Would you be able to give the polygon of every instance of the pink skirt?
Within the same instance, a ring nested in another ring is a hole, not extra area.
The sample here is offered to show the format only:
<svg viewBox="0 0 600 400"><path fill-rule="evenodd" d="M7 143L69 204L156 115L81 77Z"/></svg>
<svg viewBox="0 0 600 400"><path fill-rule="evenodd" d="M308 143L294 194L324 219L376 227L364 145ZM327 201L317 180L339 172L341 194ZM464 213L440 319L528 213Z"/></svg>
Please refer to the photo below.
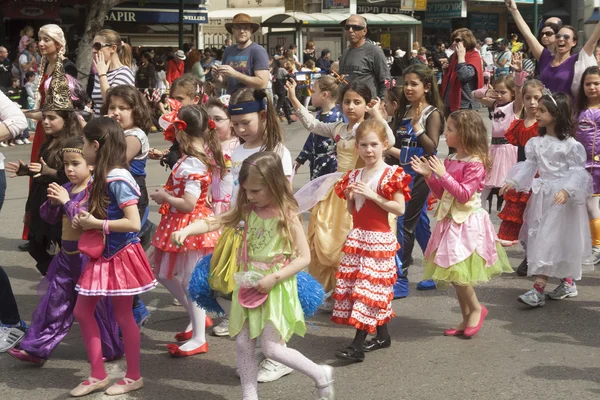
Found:
<svg viewBox="0 0 600 400"><path fill-rule="evenodd" d="M500 187L504 185L507 176L510 170L517 162L517 147L511 144L501 144L497 145L491 145L489 151L489 155L492 161L492 169L487 175L485 185L487 187Z"/></svg>
<svg viewBox="0 0 600 400"><path fill-rule="evenodd" d="M127 246L114 255L109 259L104 258L103 256L95 260L89 260L85 267L75 288L80 295L89 296L129 296L139 294L150 290L156 287L157 283L145 253L140 243L134 243Z"/></svg>

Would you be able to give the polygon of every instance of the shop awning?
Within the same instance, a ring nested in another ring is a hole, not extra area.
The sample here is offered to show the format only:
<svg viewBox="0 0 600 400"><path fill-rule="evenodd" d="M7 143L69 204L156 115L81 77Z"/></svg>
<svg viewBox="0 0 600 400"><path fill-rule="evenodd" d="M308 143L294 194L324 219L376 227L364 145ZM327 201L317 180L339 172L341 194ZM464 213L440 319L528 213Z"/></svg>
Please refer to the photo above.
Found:
<svg viewBox="0 0 600 400"><path fill-rule="evenodd" d="M274 15L285 12L285 7L256 7L254 8L231 8L213 11L209 11L209 20L218 20L222 19L225 22L230 22L236 14L240 13L244 13L249 15L255 22L262 23L266 19Z"/></svg>
<svg viewBox="0 0 600 400"><path fill-rule="evenodd" d="M327 27L338 26L350 16L350 14L343 13L313 13L309 14L301 12L289 12L275 15L265 20L262 24L263 27L288 27L300 25L314 27ZM420 25L420 21L407 15L401 14L361 14L367 21L369 26Z"/></svg>

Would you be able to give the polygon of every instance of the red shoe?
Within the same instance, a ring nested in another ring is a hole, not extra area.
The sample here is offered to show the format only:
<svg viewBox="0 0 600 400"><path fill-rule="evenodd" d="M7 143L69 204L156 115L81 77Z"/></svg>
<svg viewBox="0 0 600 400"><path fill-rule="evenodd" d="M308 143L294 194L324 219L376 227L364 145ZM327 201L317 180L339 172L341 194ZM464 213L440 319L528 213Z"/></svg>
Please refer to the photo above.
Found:
<svg viewBox="0 0 600 400"><path fill-rule="evenodd" d="M479 322L476 327L467 327L464 332L464 336L469 337L471 337L478 333L481 328L486 317L488 313L487 307L483 306L482 307L481 314Z"/></svg>
<svg viewBox="0 0 600 400"><path fill-rule="evenodd" d="M208 352L208 344L206 341L203 345L193 350L188 351L184 351L179 348L180 347L174 348L169 350L170 354L175 358L178 358L192 356L197 354L206 353Z"/></svg>
<svg viewBox="0 0 600 400"><path fill-rule="evenodd" d="M458 330L454 328L451 328L444 331L444 336L459 336L464 334L464 330Z"/></svg>
<svg viewBox="0 0 600 400"><path fill-rule="evenodd" d="M191 331L184 332L180 332L175 335L175 340L179 342L187 341L188 340L192 338L193 334L193 330L189 330Z"/></svg>
<svg viewBox="0 0 600 400"><path fill-rule="evenodd" d="M208 316L206 316L205 321L205 327L208 328L212 327L213 325L214 324L212 319Z"/></svg>
<svg viewBox="0 0 600 400"><path fill-rule="evenodd" d="M8 354L17 359L21 361L34 363L41 367L45 364L46 360L30 354L22 351L22 350L14 348L8 350Z"/></svg>
<svg viewBox="0 0 600 400"><path fill-rule="evenodd" d="M166 347L169 352L170 352L174 349L180 347L176 344L167 344Z"/></svg>

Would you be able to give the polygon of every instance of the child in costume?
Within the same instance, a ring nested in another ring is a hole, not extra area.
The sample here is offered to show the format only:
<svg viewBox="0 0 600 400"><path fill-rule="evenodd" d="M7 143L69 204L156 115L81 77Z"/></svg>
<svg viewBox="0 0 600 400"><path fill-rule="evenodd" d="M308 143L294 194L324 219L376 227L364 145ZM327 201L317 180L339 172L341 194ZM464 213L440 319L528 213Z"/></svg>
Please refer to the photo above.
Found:
<svg viewBox="0 0 600 400"><path fill-rule="evenodd" d="M597 88L597 84L600 79L600 72L598 68L594 66L586 69L581 79L581 85L577 99L578 115L578 121L575 138L585 146L587 157L585 167L592 177L593 187L593 194L587 203L588 208L592 241L592 254L594 258L594 264L600 263L600 155L600 151L596 150L596 145L600 150L600 98Z"/></svg>
<svg viewBox="0 0 600 400"><path fill-rule="evenodd" d="M201 105L183 106L178 113L178 117L173 123L176 130L176 136L182 156L175 165L165 187L157 189L150 196L160 207L161 220L152 241L155 251L155 270L160 281L188 312L190 323L185 331L179 333L175 336L175 340L187 342L181 345L171 344L167 345L170 354L175 357L183 357L207 352L208 346L205 336L206 313L189 299L188 287L190 277L197 263L205 256L212 253L219 234L213 233L192 238L180 247L173 246L169 239L172 232L183 228L195 221L212 215L212 211L207 203L207 197L213 174L217 171L224 174L226 169L216 132L210 128L210 122L207 112ZM206 154L205 149L211 149L211 158Z"/></svg>
<svg viewBox="0 0 600 400"><path fill-rule="evenodd" d="M355 140L359 155L365 164L364 168L349 171L335 186L335 193L347 202L347 208L353 218L353 226L342 250L343 255L336 277L336 285L333 297L335 301L331 320L336 323L349 325L356 328L356 334L352 344L336 353L337 357L354 361L364 361L364 352L390 347L391 339L387 329L387 323L395 315L390 304L394 296L393 286L397 279L395 255L399 245L389 225L389 213L399 216L405 212L405 200L410 199L410 175L406 174L400 166L388 166L383 159L383 153L388 147L386 132L387 124L377 120L369 120L361 123L356 131ZM367 334L376 332L377 336L366 343Z"/></svg>
<svg viewBox="0 0 600 400"><path fill-rule="evenodd" d="M574 280L581 280L582 270L593 269L588 215L586 204L592 191L592 180L590 174L585 170L586 154L585 147L571 136L575 134L575 124L571 115L570 97L561 92L554 94L546 94L540 99L536 116L539 128L539 136L529 140L525 147L526 161L519 163L510 173L502 190L514 189L526 192L531 189L532 193L524 213L524 222L518 238L527 251L528 276L536 276L533 288L519 297L519 301L532 307L545 306L545 287L550 277L560 278L561 282L553 291L547 294L551 299L562 299L577 296L578 292Z"/></svg>
<svg viewBox="0 0 600 400"><path fill-rule="evenodd" d="M310 168L310 181L326 174L336 172L337 168L337 160L334 140L325 136L317 135L310 133L301 151L295 160L294 165L295 171L308 160ZM326 123L348 122L343 114L341 108L337 103L340 90L340 82L332 76L322 76L314 82L314 88L312 96L312 103L314 107L320 107L315 116L316 120Z"/></svg>
<svg viewBox="0 0 600 400"><path fill-rule="evenodd" d="M109 386L110 380L104 368L100 346L98 325L93 317L93 311L101 297L110 297L114 310L115 318L121 331L124 343L127 368L126 376L105 391L110 395L123 394L143 387L143 379L140 374L140 333L132 313L133 296L153 289L157 284L137 234L141 226L137 205L141 193L134 179L127 169L127 145L123 130L117 122L107 116L91 120L84 128L84 142L83 153L87 163L94 166L93 182L89 190L88 202L89 212L80 212L73 220L73 228L84 228L87 241L80 240L79 247L96 248L99 240L103 249L98 258L91 258L86 265L77 285L78 296L74 313L79 324L91 367L90 377L71 391L71 396L78 397ZM99 238L103 234L106 239Z"/></svg>
<svg viewBox="0 0 600 400"><path fill-rule="evenodd" d="M258 400L257 388L258 366L255 353L256 340L260 335L262 351L267 357L301 372L313 379L317 387L317 396L322 399L333 399L333 368L326 365L319 366L295 350L286 347L280 342L289 340L294 333L303 336L306 331L303 313L298 296L296 274L307 266L310 255L302 224L297 215L298 207L284 173L279 156L272 152L259 152L252 155L243 162L239 174L240 189L236 205L226 213L197 222L178 232L174 232L171 238L174 244L182 245L188 236L203 234L220 229L224 226L235 227L244 220L244 244L238 257L239 271L235 276L246 282L249 275L258 276L251 287L245 284L243 289L236 285L232 299L229 327L230 336L236 336L238 364L242 387L242 399L247 400ZM259 297L262 303L247 304L250 298L243 293Z"/></svg>
<svg viewBox="0 0 600 400"><path fill-rule="evenodd" d="M422 241L426 248L431 234L427 212L427 201L430 191L422 176L413 171L410 164L413 155L430 157L436 153L439 139L444 127L443 103L440 97L434 71L424 65L412 65L404 73L404 86L399 88L393 87L386 93L387 110L395 116L391 124L396 136L395 146L388 151L387 163L393 165L399 165L412 177L411 186L411 201L406 204L406 213L397 219L397 237L401 246L397 255L397 264L399 271L398 281L394 287L395 297L406 297L408 293L408 269L412 261L412 256L417 228L426 232ZM418 284L417 289L435 289L434 281L425 281ZM419 222L424 220L428 222L418 227Z"/></svg>
<svg viewBox="0 0 600 400"><path fill-rule="evenodd" d="M343 112L348 122L325 123L318 120L305 109L295 95L296 83L292 80L287 83L288 97L296 111L296 115L308 131L318 135L327 137L335 141L338 164L337 173L345 173L355 168L360 164L355 138L356 129L368 113L373 118L386 122L379 111L379 99L372 99L371 88L358 81L353 81L340 92L340 100ZM311 261L309 265L309 273L313 276L322 284L325 291L330 293L335 287L335 277L342 255L342 251L346 238L352 227L351 217L346 208L344 200L336 196L332 186L325 198L317 203L312 209L309 222L307 238L311 249ZM387 126L386 131L390 147L395 141L392 130Z"/></svg>
<svg viewBox="0 0 600 400"><path fill-rule="evenodd" d="M517 96L522 98L526 116L522 119L515 119L507 131L505 137L510 143L518 147L518 162L525 162L525 146L530 139L538 136L538 127L536 116L539 100L542 96L544 87L540 81L535 79L529 79L523 84L521 77L523 73L518 71L515 77L517 89ZM498 234L500 241L503 245L512 245L518 243L519 233L523 223L523 217L526 206L530 196L531 192L519 192L513 189L504 193L503 197L505 202L503 209L498 215L502 222L499 229ZM517 268L516 273L521 276L527 276L527 258L525 258ZM521 57L515 54L516 59Z"/></svg>
<svg viewBox="0 0 600 400"><path fill-rule="evenodd" d="M215 129L217 133L227 170L225 175L222 180L219 173L213 176L212 192L212 199L211 203L214 214L218 215L228 210L233 192L233 176L231 172L232 165L231 160L232 152L241 144L233 129L233 125L229 116L228 111L229 102L231 96L224 95L218 98L210 98L207 104L207 111L210 118L215 124Z"/></svg>
<svg viewBox="0 0 600 400"><path fill-rule="evenodd" d="M505 136L506 132L508 128L521 112L523 106L521 97L515 95L515 84L512 75L501 75L496 77L491 91L484 88L477 90L473 92L474 97L482 104L492 108L492 141L489 149L492 166L491 170L486 174L485 188L481 197L485 203L493 190L498 190L503 184L508 172L517 162L517 147L509 143ZM498 198L498 210L500 210L503 199Z"/></svg>
<svg viewBox="0 0 600 400"><path fill-rule="evenodd" d="M38 287L38 291L42 296L41 301L33 314L31 326L20 344L20 349L10 349L9 354L20 360L42 365L47 361L53 351L68 333L74 321L73 311L75 306L76 296L75 286L88 259L78 251L78 240L82 232L81 229L73 229L71 221L80 211L88 209L85 198L92 171L83 158L83 141L80 136L66 140L61 150L63 161L64 171L70 182L62 186L54 182L48 186L48 199L40 209L41 216L48 224L62 224L62 237L60 250L51 263L47 274ZM108 361L123 357L123 346L118 333L118 328L113 316L112 307L108 303L108 299L102 299L96 308L95 315L101 334L103 355Z"/></svg>
<svg viewBox="0 0 600 400"><path fill-rule="evenodd" d="M438 286L452 284L456 291L463 319L455 328L444 330L444 335L472 337L480 330L487 314L487 308L479 303L473 285L482 282L487 282L491 278L504 272L512 272L505 251L499 243L488 213L483 209L480 193L484 187L486 170L491 166L488 151L486 129L482 119L477 112L470 110L459 110L449 115L444 132L448 146L456 149L456 153L449 156L443 163L435 156L429 159L413 157L412 169L424 176L431 190L440 201L435 216L437 223L424 256L426 260L424 279L433 279Z"/></svg>

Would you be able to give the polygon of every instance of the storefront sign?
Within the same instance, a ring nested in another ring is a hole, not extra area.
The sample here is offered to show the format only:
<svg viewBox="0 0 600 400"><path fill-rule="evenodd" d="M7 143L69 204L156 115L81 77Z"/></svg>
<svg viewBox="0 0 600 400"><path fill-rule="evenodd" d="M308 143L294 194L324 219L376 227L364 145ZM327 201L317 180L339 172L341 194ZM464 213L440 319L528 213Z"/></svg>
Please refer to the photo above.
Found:
<svg viewBox="0 0 600 400"><path fill-rule="evenodd" d="M499 18L499 14L475 13L469 13L469 28L474 32L478 30L489 31L498 31Z"/></svg>
<svg viewBox="0 0 600 400"><path fill-rule="evenodd" d="M39 19L60 20L60 5L52 0L47 1L49 2L43 2L23 1L19 3L10 3L4 6L3 11L3 17L13 19Z"/></svg>
<svg viewBox="0 0 600 400"><path fill-rule="evenodd" d="M329 13L349 13L350 7L350 0L322 0L322 13L326 14Z"/></svg>
<svg viewBox="0 0 600 400"><path fill-rule="evenodd" d="M412 12L412 8L410 11L401 9L401 4L399 0L357 0L357 14L403 14L410 15Z"/></svg>
<svg viewBox="0 0 600 400"><path fill-rule="evenodd" d="M113 8L107 15L105 19L108 22L138 23L153 24L179 24L179 11L172 9L155 10L131 8ZM208 13L199 11L184 10L183 20L184 24L208 24Z"/></svg>
<svg viewBox="0 0 600 400"><path fill-rule="evenodd" d="M427 0L400 0L400 9L404 11L426 11L427 7Z"/></svg>
<svg viewBox="0 0 600 400"><path fill-rule="evenodd" d="M427 6L427 10L425 14L425 18L428 19L434 18L434 19L457 18L466 18L467 14L467 5L465 0L457 0L459 1L436 2L428 1Z"/></svg>
<svg viewBox="0 0 600 400"><path fill-rule="evenodd" d="M422 25L424 29L425 28L440 30L451 30L452 28L452 24L451 20L447 19L443 20L441 19L429 19L424 21L423 21Z"/></svg>

